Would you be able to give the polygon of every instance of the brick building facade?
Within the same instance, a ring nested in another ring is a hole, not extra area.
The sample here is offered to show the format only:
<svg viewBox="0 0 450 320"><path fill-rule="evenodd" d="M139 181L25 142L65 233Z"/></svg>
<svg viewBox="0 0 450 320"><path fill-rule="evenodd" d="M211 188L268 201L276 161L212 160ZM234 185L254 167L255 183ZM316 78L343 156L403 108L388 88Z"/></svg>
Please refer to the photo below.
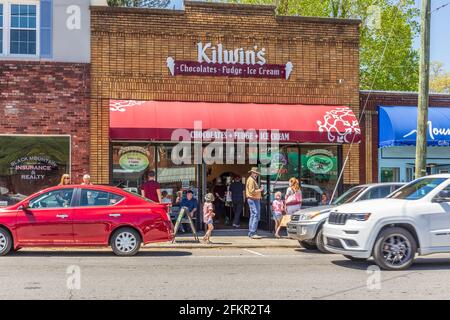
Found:
<svg viewBox="0 0 450 320"><path fill-rule="evenodd" d="M193 129L183 119L191 119L228 128L247 128L247 123L265 123L270 130L277 120L282 126L290 123L291 135L280 154L286 164L275 177L268 175L261 178L271 191L286 189L287 180L292 176L301 176L304 185L311 185L305 192L305 201L317 206L322 192L331 195L350 142L343 139L327 140L325 132L317 128L318 119L310 116L327 108L350 114L352 120L347 122L353 135L358 130L357 121L359 114L359 20L277 16L273 6L243 5L186 1L184 11L134 8L91 7L91 173L97 183L110 183L138 191L147 170L155 170L168 201L174 201L178 193L192 188L199 199L212 189L217 180L229 181L232 176L247 176L251 163L234 167L224 164L187 166L174 165L171 157L174 147L166 133L170 129L184 128ZM351 150L341 186L359 184L359 147ZM280 74L271 76L261 75L266 70L279 70ZM262 220L263 227L267 227L270 219L267 212ZM278 114L286 111L287 119L274 120ZM301 132L306 126L315 126L315 132ZM323 137L322 143L314 143L314 135ZM225 74L229 70L244 72L236 75ZM250 76L251 70L259 72L259 76ZM309 138L292 138L298 130L298 136ZM122 128L127 121L131 128ZM193 113L198 114L198 119L193 119ZM132 129L139 124L144 127ZM233 53L236 61L231 62Z"/></svg>
<svg viewBox="0 0 450 320"><path fill-rule="evenodd" d="M8 134L25 135L71 135L71 172L75 179L80 179L83 174L89 171L89 115L90 97L89 64L85 64L21 61L0 61L0 110L4 111L0 119L0 131L2 135Z"/></svg>
<svg viewBox="0 0 450 320"><path fill-rule="evenodd" d="M91 7L92 47L91 152L91 172L98 182L106 183L110 182L109 99L156 101L191 101L235 103L329 105L348 106L359 115L359 21L351 20L275 16L275 7L192 2L186 2L184 11L144 9ZM221 43L228 48L264 47L267 51L267 59L273 64L283 64L291 60L295 68L289 80L258 79L225 77L171 76L166 65L167 56L174 56L184 60L197 60L196 43L203 42ZM345 184L359 183L359 148L353 148L345 174ZM343 154L349 146L343 145Z"/></svg>
<svg viewBox="0 0 450 320"><path fill-rule="evenodd" d="M72 175L74 182L80 182L83 174L89 171L90 129L90 15L89 8L91 0L39 0L25 1L15 0L1 0L0 5L0 37L3 41L0 50L0 206L14 203L28 195L47 187L59 184L62 174L68 173ZM20 30L24 25L28 26L26 31ZM28 36L20 36L25 32Z"/></svg>

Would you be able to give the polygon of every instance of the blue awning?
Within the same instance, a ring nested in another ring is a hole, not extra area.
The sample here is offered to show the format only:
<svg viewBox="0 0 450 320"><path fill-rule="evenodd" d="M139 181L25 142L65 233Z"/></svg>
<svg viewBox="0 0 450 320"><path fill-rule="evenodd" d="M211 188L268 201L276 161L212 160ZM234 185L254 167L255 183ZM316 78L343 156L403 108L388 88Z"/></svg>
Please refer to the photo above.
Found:
<svg viewBox="0 0 450 320"><path fill-rule="evenodd" d="M379 106L379 146L382 147L413 145L411 146L416 146L417 120L417 115L418 111L417 107L393 106ZM429 110L427 132L427 142L429 146L450 146L450 107L430 107Z"/></svg>

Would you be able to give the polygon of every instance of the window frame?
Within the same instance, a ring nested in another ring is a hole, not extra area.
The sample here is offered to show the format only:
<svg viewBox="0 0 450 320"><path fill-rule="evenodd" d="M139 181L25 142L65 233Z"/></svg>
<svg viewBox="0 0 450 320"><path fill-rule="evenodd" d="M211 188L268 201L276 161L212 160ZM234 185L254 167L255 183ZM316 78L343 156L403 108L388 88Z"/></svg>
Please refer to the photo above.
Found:
<svg viewBox="0 0 450 320"><path fill-rule="evenodd" d="M76 198L76 188L69 186L66 188L58 189L49 191L42 193L31 199L29 201L30 206L29 206L28 210L32 211L37 210L57 210L68 209L72 209ZM43 207L35 208L31 207L32 202L37 200L42 197L51 193L54 193L59 191L63 191L66 190L72 190L72 195L68 206L66 207Z"/></svg>
<svg viewBox="0 0 450 320"><path fill-rule="evenodd" d="M84 187L86 188L77 188L78 190L76 196L76 201L72 204L72 208L84 208L82 209L89 208L111 208L117 206L123 202L125 201L126 197L123 195L113 192L102 190L96 189L92 189L88 187ZM101 192L116 195L114 196L119 196L121 197L120 201L116 202L115 204L105 205L91 205L83 206L81 203L82 197L82 193L83 191L92 192Z"/></svg>
<svg viewBox="0 0 450 320"><path fill-rule="evenodd" d="M40 58L40 1L36 0L0 0L0 2L3 6L3 24L2 28L3 36L3 44L2 53L0 53L0 57L7 58ZM36 6L36 28L30 29L24 29L20 28L20 30L36 30L36 54L11 54L11 41L10 37L11 29L17 29L11 27L12 23L12 5L32 5Z"/></svg>

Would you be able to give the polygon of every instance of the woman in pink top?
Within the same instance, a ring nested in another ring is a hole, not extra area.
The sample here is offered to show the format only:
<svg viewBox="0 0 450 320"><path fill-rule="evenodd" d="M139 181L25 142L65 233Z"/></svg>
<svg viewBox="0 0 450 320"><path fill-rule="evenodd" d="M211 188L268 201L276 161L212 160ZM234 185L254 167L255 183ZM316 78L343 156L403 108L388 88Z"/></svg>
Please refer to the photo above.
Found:
<svg viewBox="0 0 450 320"><path fill-rule="evenodd" d="M214 195L210 193L208 193L205 197L205 202L203 208L203 220L207 227L207 230L203 239L206 243L210 244L211 243L210 238L212 232L214 228L213 223L214 216L215 216L213 203L214 199Z"/></svg>

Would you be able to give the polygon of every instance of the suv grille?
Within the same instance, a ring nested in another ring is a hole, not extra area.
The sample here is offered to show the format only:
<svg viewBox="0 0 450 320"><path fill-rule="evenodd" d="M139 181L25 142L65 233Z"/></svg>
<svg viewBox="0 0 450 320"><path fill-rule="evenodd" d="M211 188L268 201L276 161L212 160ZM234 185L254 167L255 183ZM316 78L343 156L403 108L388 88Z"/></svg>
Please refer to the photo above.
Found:
<svg viewBox="0 0 450 320"><path fill-rule="evenodd" d="M345 225L348 219L349 215L344 213L332 213L329 216L329 220L327 221L331 224L338 225Z"/></svg>

